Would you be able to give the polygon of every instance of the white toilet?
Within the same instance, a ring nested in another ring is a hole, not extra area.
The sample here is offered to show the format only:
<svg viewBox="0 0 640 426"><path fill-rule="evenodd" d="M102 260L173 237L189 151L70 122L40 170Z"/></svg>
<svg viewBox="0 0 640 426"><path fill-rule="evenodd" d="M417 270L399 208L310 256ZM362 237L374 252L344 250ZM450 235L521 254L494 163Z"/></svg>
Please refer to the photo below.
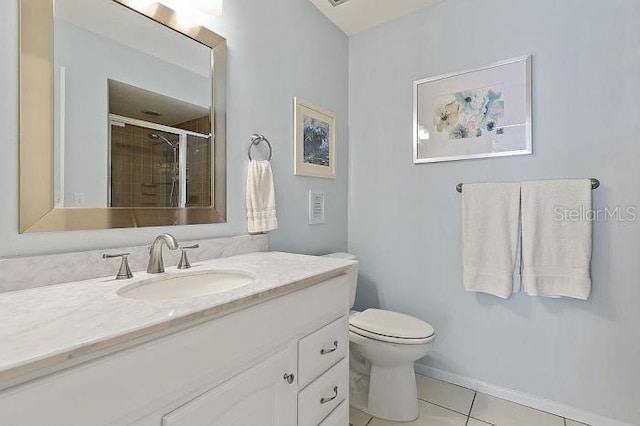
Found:
<svg viewBox="0 0 640 426"><path fill-rule="evenodd" d="M367 413L380 418L395 421L414 421L418 416L417 392L414 369L414 363L428 352L435 335L433 327L424 321L405 314L377 309L368 309L362 312L350 311L350 395L351 405ZM357 283L357 270L354 269L350 276L350 306L354 306ZM356 260L355 256L345 253L334 253L326 256L337 258Z"/></svg>

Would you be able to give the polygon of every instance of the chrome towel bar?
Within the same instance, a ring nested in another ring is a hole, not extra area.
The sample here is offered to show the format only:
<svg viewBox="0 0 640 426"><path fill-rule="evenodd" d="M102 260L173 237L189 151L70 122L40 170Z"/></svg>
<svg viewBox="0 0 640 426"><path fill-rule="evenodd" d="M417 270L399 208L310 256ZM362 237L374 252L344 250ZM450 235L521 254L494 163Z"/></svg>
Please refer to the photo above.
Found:
<svg viewBox="0 0 640 426"><path fill-rule="evenodd" d="M591 178L591 184L592 190L593 190L597 189L600 185L600 181L596 178ZM460 193L462 193L464 183L458 183L460 184L456 185L456 191Z"/></svg>

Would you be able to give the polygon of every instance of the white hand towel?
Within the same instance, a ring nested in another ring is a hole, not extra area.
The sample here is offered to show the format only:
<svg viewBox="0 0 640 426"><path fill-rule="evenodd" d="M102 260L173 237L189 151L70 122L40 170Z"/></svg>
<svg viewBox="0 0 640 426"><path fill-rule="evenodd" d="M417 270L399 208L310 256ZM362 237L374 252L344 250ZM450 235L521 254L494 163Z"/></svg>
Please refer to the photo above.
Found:
<svg viewBox="0 0 640 426"><path fill-rule="evenodd" d="M484 184L464 184L462 198L463 240L463 279L465 290L488 293L506 299L514 292L519 292L519 281L513 281L519 252L520 183L488 183Z"/></svg>
<svg viewBox="0 0 640 426"><path fill-rule="evenodd" d="M275 203L275 196L272 169L269 161L250 161L248 168L248 172L246 184L246 199L248 230L249 233L260 233L277 229L277 221Z"/></svg>
<svg viewBox="0 0 640 426"><path fill-rule="evenodd" d="M592 224L587 215L592 207L592 194L590 179L568 180L533 181L522 183L522 257L523 267L522 280L525 291L530 295L553 297L568 297L586 300L590 295L591 286L590 267L592 248Z"/></svg>

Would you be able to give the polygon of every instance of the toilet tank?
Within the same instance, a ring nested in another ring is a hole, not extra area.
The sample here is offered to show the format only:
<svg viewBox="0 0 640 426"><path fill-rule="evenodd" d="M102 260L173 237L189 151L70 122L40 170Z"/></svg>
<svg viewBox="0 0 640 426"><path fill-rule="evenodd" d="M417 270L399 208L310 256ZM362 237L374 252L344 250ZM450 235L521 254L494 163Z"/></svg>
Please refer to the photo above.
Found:
<svg viewBox="0 0 640 426"><path fill-rule="evenodd" d="M350 309L354 306L356 294L357 285L358 269L356 264L354 267L350 268L347 273L347 277L349 285L349 307ZM329 257L338 259L351 260L357 261L357 258L353 255L348 253L342 252L338 252L325 255L325 257Z"/></svg>

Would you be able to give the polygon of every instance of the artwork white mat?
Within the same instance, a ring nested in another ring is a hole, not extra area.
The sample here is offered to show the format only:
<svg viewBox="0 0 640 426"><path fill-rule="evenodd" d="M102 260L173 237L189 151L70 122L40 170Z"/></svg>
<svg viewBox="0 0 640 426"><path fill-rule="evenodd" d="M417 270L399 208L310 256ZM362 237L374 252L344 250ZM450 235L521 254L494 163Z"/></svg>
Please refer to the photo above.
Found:
<svg viewBox="0 0 640 426"><path fill-rule="evenodd" d="M294 100L294 155L295 159L294 164L294 174L313 177L332 178L336 178L336 114L317 106L296 96ZM316 163L314 165L314 160L309 158L309 146L305 146L305 128L310 122L314 123L321 130L326 130L326 134L320 137L322 144L326 144L328 149L328 155L326 155L326 164Z"/></svg>
<svg viewBox="0 0 640 426"><path fill-rule="evenodd" d="M485 67L432 77L414 82L414 115L413 142L414 164L468 159L532 154L531 121L531 55L496 63Z"/></svg>

